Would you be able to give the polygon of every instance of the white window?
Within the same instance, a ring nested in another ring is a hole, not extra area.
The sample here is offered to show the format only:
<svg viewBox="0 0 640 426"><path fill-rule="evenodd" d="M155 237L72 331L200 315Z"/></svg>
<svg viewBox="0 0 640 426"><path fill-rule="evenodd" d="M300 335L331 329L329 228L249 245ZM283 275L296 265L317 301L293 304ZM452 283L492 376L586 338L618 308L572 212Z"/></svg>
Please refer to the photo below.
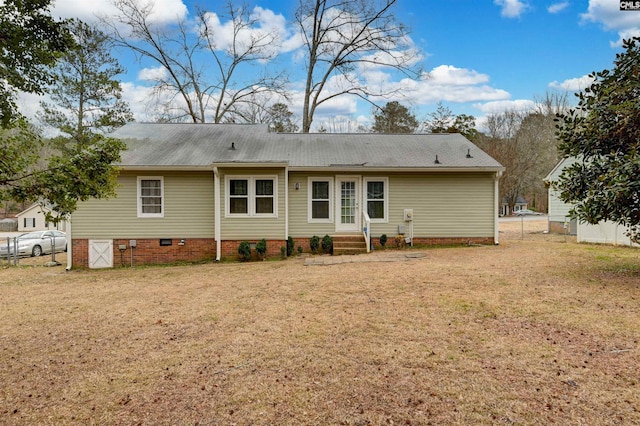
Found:
<svg viewBox="0 0 640 426"><path fill-rule="evenodd" d="M23 227L26 228L35 228L36 226L36 218L24 218L23 223Z"/></svg>
<svg viewBox="0 0 640 426"><path fill-rule="evenodd" d="M310 177L308 180L308 222L329 223L333 222L333 178L320 178Z"/></svg>
<svg viewBox="0 0 640 426"><path fill-rule="evenodd" d="M147 177L139 176L137 180L137 189L138 217L143 218L159 218L164 217L164 186L163 177Z"/></svg>
<svg viewBox="0 0 640 426"><path fill-rule="evenodd" d="M388 178L372 178L364 178L365 186L365 201L367 212L372 222L388 222Z"/></svg>
<svg viewBox="0 0 640 426"><path fill-rule="evenodd" d="M247 217L259 216L257 217L277 217L277 176L259 176L253 177L228 175L225 177L226 197L226 217L242 216Z"/></svg>

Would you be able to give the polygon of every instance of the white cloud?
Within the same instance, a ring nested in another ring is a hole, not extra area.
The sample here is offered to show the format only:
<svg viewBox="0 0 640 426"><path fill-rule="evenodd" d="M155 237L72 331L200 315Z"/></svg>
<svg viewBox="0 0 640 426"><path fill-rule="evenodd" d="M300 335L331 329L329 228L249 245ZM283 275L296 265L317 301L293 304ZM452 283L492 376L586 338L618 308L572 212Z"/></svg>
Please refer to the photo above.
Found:
<svg viewBox="0 0 640 426"><path fill-rule="evenodd" d="M429 72L427 78L417 80L411 79L403 79L399 81L387 83L386 91L401 90L405 95L405 100L414 105L428 105L443 101L458 103L499 100L510 98L509 93L503 90L494 88L488 85L489 76L476 71L448 65L440 65ZM384 99L375 99L379 102Z"/></svg>
<svg viewBox="0 0 640 426"><path fill-rule="evenodd" d="M473 105L473 107L478 109L486 114L497 114L508 111L525 112L533 110L536 106L535 102L531 100L520 99L518 100L508 100L494 101L481 104L479 103Z"/></svg>
<svg viewBox="0 0 640 426"><path fill-rule="evenodd" d="M612 47L621 46L623 40L631 37L640 35L640 13L633 11L627 12L619 10L619 2L608 0L590 0L587 12L581 15L582 22L591 22L601 24L605 30L618 32L619 40L611 43Z"/></svg>
<svg viewBox="0 0 640 426"><path fill-rule="evenodd" d="M86 22L94 22L98 21L98 16L105 16L117 14L117 10L113 4L112 0L56 0L52 9L52 15L61 18L78 18ZM149 21L158 24L166 24L178 21L186 17L188 13L186 6L182 0L142 0L140 4L153 4L153 9Z"/></svg>
<svg viewBox="0 0 640 426"><path fill-rule="evenodd" d="M548 13L554 14L558 13L566 9L570 4L567 0L563 2L557 3L550 5L547 9Z"/></svg>
<svg viewBox="0 0 640 426"><path fill-rule="evenodd" d="M571 92L577 92L581 91L592 84L595 81L587 75L584 76L565 80L561 82L555 81L549 83L549 87L554 89L566 91Z"/></svg>
<svg viewBox="0 0 640 426"><path fill-rule="evenodd" d="M152 82L164 80L168 75L167 71L163 66L159 66L155 68L144 68L139 71L137 76L138 80Z"/></svg>
<svg viewBox="0 0 640 426"><path fill-rule="evenodd" d="M260 57L273 57L282 51L281 41L289 37L286 20L282 14L276 14L270 10L256 7L251 12L249 18L250 22L244 21L243 27L237 32L237 25L231 20L223 22L218 14L212 11L205 14L212 44L220 51L231 50L234 45L241 51L247 49L252 43L260 46Z"/></svg>
<svg viewBox="0 0 640 426"><path fill-rule="evenodd" d="M494 0L494 4L501 7L501 16L508 18L518 18L529 8L528 4L519 0Z"/></svg>

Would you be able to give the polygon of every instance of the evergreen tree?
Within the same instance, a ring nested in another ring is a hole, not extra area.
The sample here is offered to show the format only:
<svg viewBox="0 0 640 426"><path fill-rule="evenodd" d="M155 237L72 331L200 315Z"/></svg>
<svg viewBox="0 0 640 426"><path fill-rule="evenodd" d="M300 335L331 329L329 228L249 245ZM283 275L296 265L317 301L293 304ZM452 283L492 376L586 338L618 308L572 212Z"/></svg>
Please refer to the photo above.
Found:
<svg viewBox="0 0 640 426"><path fill-rule="evenodd" d="M595 80L592 85L579 94L578 108L559 115L558 133L560 154L565 158L574 157L579 160L564 170L556 186L563 201L574 205L572 212L579 220L594 224L604 220L610 220L630 227L630 236L635 242L640 240L640 162L640 37L623 41L624 52L617 54L613 69L589 74Z"/></svg>
<svg viewBox="0 0 640 426"><path fill-rule="evenodd" d="M120 83L115 78L125 71L110 53L110 42L106 35L96 28L78 20L70 22L69 29L76 41L76 47L66 52L59 61L55 70L56 82L50 87L50 96L53 103L41 102L42 112L39 118L45 123L60 130L64 136L57 138L58 144L66 148L74 144L89 146L94 134L105 134L133 120L133 116L127 104L122 99L122 91Z"/></svg>
<svg viewBox="0 0 640 426"><path fill-rule="evenodd" d="M374 124L372 128L372 132L377 133L414 133L418 126L418 122L414 115L410 112L408 108L395 101L387 103L383 108L374 112Z"/></svg>

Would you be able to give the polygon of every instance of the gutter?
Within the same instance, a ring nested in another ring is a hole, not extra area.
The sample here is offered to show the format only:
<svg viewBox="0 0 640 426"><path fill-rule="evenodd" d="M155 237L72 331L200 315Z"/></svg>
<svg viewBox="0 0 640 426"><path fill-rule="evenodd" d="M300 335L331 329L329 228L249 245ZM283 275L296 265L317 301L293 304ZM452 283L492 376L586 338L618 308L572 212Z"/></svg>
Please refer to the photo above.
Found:
<svg viewBox="0 0 640 426"><path fill-rule="evenodd" d="M494 206L494 244L499 246L499 221L498 219L500 206L499 187L499 180L504 172L498 170L495 175L494 182L494 201L495 199Z"/></svg>
<svg viewBox="0 0 640 426"><path fill-rule="evenodd" d="M219 262L221 259L221 243L220 236L221 238L220 221L220 204L220 179L218 167L214 166L213 168L214 176L214 237L216 241L216 262Z"/></svg>

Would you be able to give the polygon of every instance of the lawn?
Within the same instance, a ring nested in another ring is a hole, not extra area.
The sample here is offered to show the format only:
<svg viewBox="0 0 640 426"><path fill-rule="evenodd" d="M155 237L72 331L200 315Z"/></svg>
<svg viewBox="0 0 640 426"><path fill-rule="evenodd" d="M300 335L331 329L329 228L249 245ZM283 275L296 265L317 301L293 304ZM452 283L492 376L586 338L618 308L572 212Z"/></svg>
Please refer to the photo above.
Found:
<svg viewBox="0 0 640 426"><path fill-rule="evenodd" d="M461 424L584 424L593 425L640 424L640 252L636 249L584 245L529 229L514 228L503 232L501 246L428 249L423 257L402 262L350 263L328 266L304 266L301 258L279 261L65 272L62 267L19 266L0 270L0 424L308 425Z"/></svg>

